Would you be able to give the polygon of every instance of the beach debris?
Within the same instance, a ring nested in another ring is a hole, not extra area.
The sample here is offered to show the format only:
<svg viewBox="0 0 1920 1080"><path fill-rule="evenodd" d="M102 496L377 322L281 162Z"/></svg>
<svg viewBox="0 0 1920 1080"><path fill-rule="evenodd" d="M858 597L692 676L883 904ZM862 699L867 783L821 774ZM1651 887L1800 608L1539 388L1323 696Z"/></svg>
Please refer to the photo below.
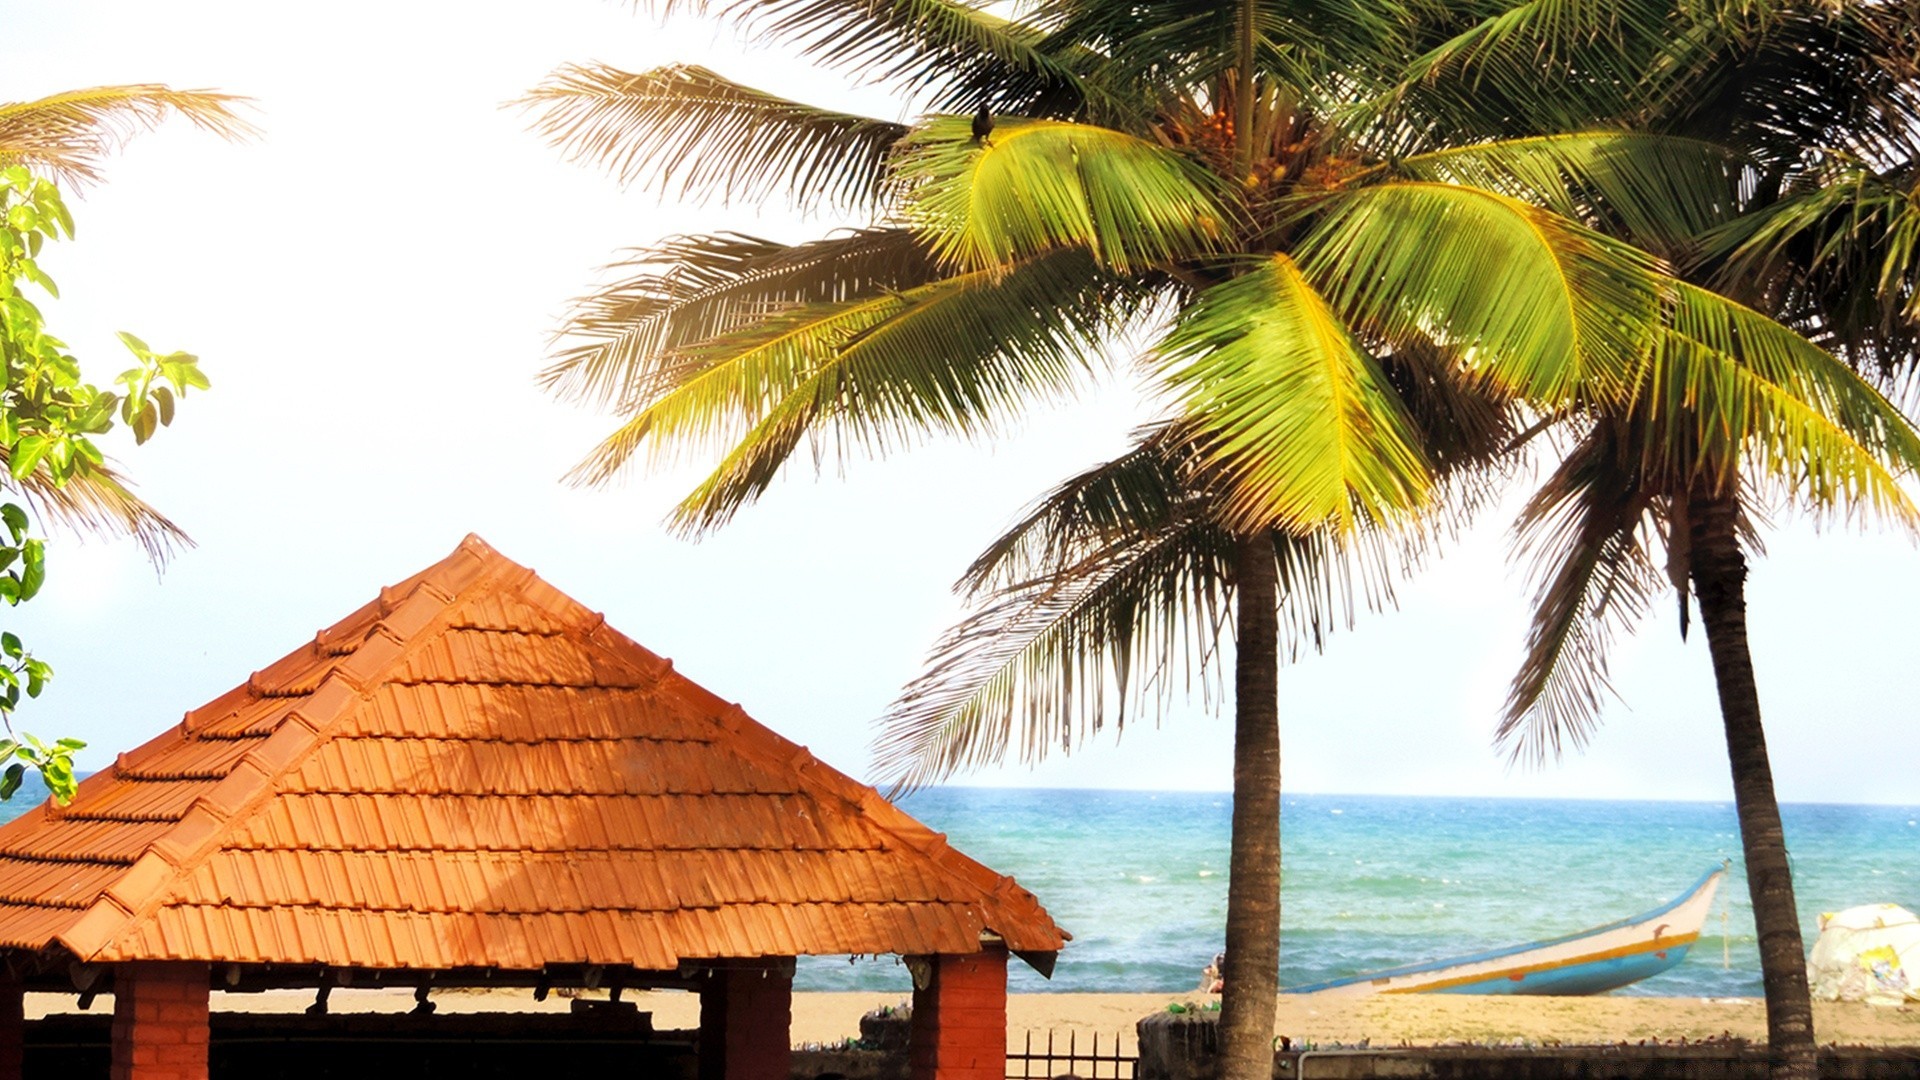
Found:
<svg viewBox="0 0 1920 1080"><path fill-rule="evenodd" d="M1863 1001L1870 1005L1897 1006L1920 1002L1920 915L1889 903L1857 906L1835 913L1823 913L1819 920L1820 932L1808 958L1808 979L1814 999L1834 1001Z"/></svg>

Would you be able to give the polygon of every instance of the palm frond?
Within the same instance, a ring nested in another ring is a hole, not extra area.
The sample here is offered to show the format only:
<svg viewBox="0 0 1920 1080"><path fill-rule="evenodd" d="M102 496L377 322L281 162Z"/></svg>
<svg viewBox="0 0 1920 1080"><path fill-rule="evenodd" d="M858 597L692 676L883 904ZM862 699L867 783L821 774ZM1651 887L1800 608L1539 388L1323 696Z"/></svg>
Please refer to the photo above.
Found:
<svg viewBox="0 0 1920 1080"><path fill-rule="evenodd" d="M1361 518L1383 520L1401 517L1422 503L1429 483L1427 468L1400 406L1378 365L1288 257L1279 253L1257 268L1201 294L1159 348L1170 385L1179 396L1184 417L1203 434L1203 455L1234 478L1231 491L1223 496L1223 516L1246 527L1278 526L1302 534L1330 525L1343 532Z"/></svg>
<svg viewBox="0 0 1920 1080"><path fill-rule="evenodd" d="M1132 4L1103 3L1098 0L1053 0L1036 6L1032 22L1048 27L1047 48L1058 49L1070 44L1093 52L1101 61L1081 73L1089 85L1108 87L1116 98L1207 101L1218 93L1224 77L1235 61L1235 49L1223 47L1237 32L1236 6L1200 0L1153 0ZM1413 17L1406 4L1385 1L1321 0L1281 5L1260 5L1254 12L1254 70L1258 84L1283 87L1294 96L1320 105L1340 92L1352 94L1356 81L1385 69L1384 58L1405 56L1404 28Z"/></svg>
<svg viewBox="0 0 1920 1080"><path fill-rule="evenodd" d="M1182 476L1195 471L1191 440L1175 425L1159 423L1137 431L1134 445L1124 454L1069 478L1043 497L974 560L955 588L972 598L998 588L1005 588L1073 563L1131 533L1143 533L1164 528L1196 498L1183 483Z"/></svg>
<svg viewBox="0 0 1920 1080"><path fill-rule="evenodd" d="M59 93L28 102L0 102L0 165L19 164L47 172L63 183L79 185L99 180L104 159L131 138L175 116L225 139L239 139L257 134L256 129L233 110L235 106L249 102L247 98L206 90L174 90L158 83L96 87Z"/></svg>
<svg viewBox="0 0 1920 1080"><path fill-rule="evenodd" d="M1336 309L1357 325L1375 328L1389 339L1430 335L1463 354L1509 391L1547 408L1582 400L1623 399L1659 325L1661 296L1671 280L1651 256L1557 214L1488 189L1421 181L1389 181L1332 199L1302 246L1302 266Z"/></svg>
<svg viewBox="0 0 1920 1080"><path fill-rule="evenodd" d="M1070 247L1087 248L1102 265L1124 273L1193 257L1218 247L1229 220L1216 179L1190 159L1143 139L1097 126L1046 120L1005 119L985 143L972 139L970 118L940 115L925 122L903 141L895 167L906 221L941 259L966 270L996 267L1041 252Z"/></svg>
<svg viewBox="0 0 1920 1080"><path fill-rule="evenodd" d="M629 271L623 278L576 302L554 337L562 346L540 378L541 385L567 398L598 404L646 401L680 376L686 348L748 327L777 313L810 304L841 302L921 286L941 276L939 268L915 237L904 229L865 229L793 246L735 233L673 237L635 252L611 269Z"/></svg>
<svg viewBox="0 0 1920 1080"><path fill-rule="evenodd" d="M1827 4L1777 3L1754 5L1728 0L1721 15L1731 31L1712 43L1716 55L1675 79L1663 99L1646 116L1670 132L1695 134L1734 146L1765 170L1790 170L1810 151L1830 151L1881 169L1920 156L1920 80L1916 80L1913 41L1920 28L1920 11L1908 2Z"/></svg>
<svg viewBox="0 0 1920 1080"><path fill-rule="evenodd" d="M1920 527L1920 513L1899 481L1920 466L1920 436L1898 409L1840 361L1774 321L1705 289L1682 284L1675 289L1669 324L1651 358L1642 393L1636 396L1647 435L1646 460L1661 463L1678 481L1697 475L1726 490L1743 455L1759 459L1762 473L1777 480L1814 508L1869 511L1908 528Z"/></svg>
<svg viewBox="0 0 1920 1080"><path fill-rule="evenodd" d="M875 744L879 773L901 788L933 782L966 768L1004 761L1011 746L1031 765L1055 750L1067 752L1108 727L1123 730L1129 711L1162 707L1176 690L1198 684L1210 701L1218 694L1218 643L1227 629L1235 541L1216 516L1218 492L1200 485L1193 447L1178 424L1147 428L1130 452L1074 476L1047 495L984 552L961 582L977 609L940 639L926 669L889 709ZM1399 551L1377 530L1340 539L1321 530L1306 536L1274 535L1283 661L1320 648L1338 627L1352 625L1358 609L1390 606Z"/></svg>
<svg viewBox="0 0 1920 1080"><path fill-rule="evenodd" d="M600 164L624 185L638 182L691 199L717 195L724 201L761 201L779 192L797 209L871 207L880 196L887 153L908 128L902 124L814 107L737 84L697 65L674 65L634 74L602 64L587 66L568 64L513 104L534 114L531 128L570 160Z"/></svg>
<svg viewBox="0 0 1920 1080"><path fill-rule="evenodd" d="M1725 147L1702 140L1644 132L1608 130L1542 135L1475 143L1414 155L1381 167L1401 176L1501 192L1644 244L1652 240L1668 251L1688 244L1700 234L1733 218L1740 211L1744 175L1739 158Z"/></svg>
<svg viewBox="0 0 1920 1080"><path fill-rule="evenodd" d="M1534 602L1524 661L1513 682L1495 740L1517 759L1539 765L1585 743L1599 722L1601 707L1612 694L1607 659L1612 640L1636 626L1665 585L1645 545L1645 529L1655 499L1641 484L1629 452L1609 425L1599 423L1585 436L1524 508L1515 527L1515 555L1531 563Z"/></svg>
<svg viewBox="0 0 1920 1080"><path fill-rule="evenodd" d="M100 463L75 472L62 484L55 484L45 468L35 470L19 483L19 491L36 517L80 535L113 537L123 535L133 538L157 567L163 565L175 552L194 543L178 525L133 493L124 477L111 467ZM0 468L10 461L10 450L0 446Z"/></svg>
<svg viewBox="0 0 1920 1080"><path fill-rule="evenodd" d="M611 478L644 442L669 455L717 447L724 455L719 465L675 513L682 528L716 526L761 492L808 434L830 436L842 461L855 447L871 453L934 431L972 435L989 429L1031 397L1062 393L1074 385L1100 351L1105 337L1151 298L1142 286L1105 274L1081 251L1067 250L1030 259L1007 270L957 275L900 292L888 291L854 300L807 304L682 350L677 368L661 368L651 396L570 478L596 484Z"/></svg>
<svg viewBox="0 0 1920 1080"><path fill-rule="evenodd" d="M971 109L985 103L998 112L1072 117L1086 107L1088 94L1070 60L1040 48L1043 33L1037 28L956 0L654 0L663 12L682 7L713 13L742 26L759 39L796 45L804 56L824 66L859 73L862 77L892 84L908 97L927 96L938 109Z"/></svg>
<svg viewBox="0 0 1920 1080"><path fill-rule="evenodd" d="M1417 443L1436 478L1447 480L1465 476L1468 486L1480 484L1505 470L1518 434L1520 404L1490 379L1472 377L1457 350L1444 348L1428 339L1397 340L1378 357L1387 382L1402 404ZM1464 500L1471 507L1482 501L1480 494Z"/></svg>
<svg viewBox="0 0 1920 1080"><path fill-rule="evenodd" d="M1707 233L1701 259L1711 267L1711 285L1772 298L1770 308L1860 369L1890 374L1906 366L1920 337L1920 168L1887 177L1856 165L1841 165L1817 174L1819 180Z"/></svg>
<svg viewBox="0 0 1920 1080"><path fill-rule="evenodd" d="M1515 131L1564 131L1589 126L1597 120L1622 119L1643 112L1674 80L1691 71L1704 55L1703 36L1715 29L1710 21L1685 18L1682 6L1666 0L1524 0L1520 2L1461 6L1470 15L1493 8L1406 65L1397 87L1358 106L1349 122L1370 122L1387 113L1420 118L1420 127L1442 126L1441 139Z"/></svg>
<svg viewBox="0 0 1920 1080"><path fill-rule="evenodd" d="M1125 533L1113 546L1051 576L1005 589L950 631L937 643L926 669L888 710L875 746L876 772L899 789L921 786L967 768L1002 762L1015 745L1021 761L1035 764L1056 749L1064 753L1106 728L1110 709L1115 727L1124 727L1128 700L1162 700L1181 684L1214 679L1214 644L1223 628L1231 550L1224 532L1202 520L1183 518L1151 533Z"/></svg>

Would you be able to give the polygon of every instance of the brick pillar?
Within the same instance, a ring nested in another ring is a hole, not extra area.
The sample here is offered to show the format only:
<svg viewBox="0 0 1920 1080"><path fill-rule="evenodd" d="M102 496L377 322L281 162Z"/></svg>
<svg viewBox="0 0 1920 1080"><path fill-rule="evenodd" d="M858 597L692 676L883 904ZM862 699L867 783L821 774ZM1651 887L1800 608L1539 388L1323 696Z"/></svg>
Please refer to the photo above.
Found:
<svg viewBox="0 0 1920 1080"><path fill-rule="evenodd" d="M206 964L156 963L118 964L115 969L111 1080L208 1080L209 970Z"/></svg>
<svg viewBox="0 0 1920 1080"><path fill-rule="evenodd" d="M24 988L22 981L0 967L0 1080L23 1077L24 1073Z"/></svg>
<svg viewBox="0 0 1920 1080"><path fill-rule="evenodd" d="M760 968L733 967L718 969L701 982L699 1080L789 1080L791 1064L792 969L782 962Z"/></svg>
<svg viewBox="0 0 1920 1080"><path fill-rule="evenodd" d="M1004 947L993 943L974 955L941 955L930 958L931 973L926 986L915 988L909 1042L910 1080L1003 1080L1005 1074L1007 1026L1007 953Z"/></svg>

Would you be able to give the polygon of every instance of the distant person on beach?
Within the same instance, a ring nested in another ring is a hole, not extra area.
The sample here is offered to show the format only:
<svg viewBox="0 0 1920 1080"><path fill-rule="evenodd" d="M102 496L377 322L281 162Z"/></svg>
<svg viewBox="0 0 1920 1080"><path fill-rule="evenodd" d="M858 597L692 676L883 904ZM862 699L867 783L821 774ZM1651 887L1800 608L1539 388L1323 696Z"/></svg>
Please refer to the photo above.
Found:
<svg viewBox="0 0 1920 1080"><path fill-rule="evenodd" d="M1223 951L1215 956L1212 963L1203 969L1199 990L1203 993L1216 994L1221 993L1223 988L1222 974L1224 967L1225 955Z"/></svg>

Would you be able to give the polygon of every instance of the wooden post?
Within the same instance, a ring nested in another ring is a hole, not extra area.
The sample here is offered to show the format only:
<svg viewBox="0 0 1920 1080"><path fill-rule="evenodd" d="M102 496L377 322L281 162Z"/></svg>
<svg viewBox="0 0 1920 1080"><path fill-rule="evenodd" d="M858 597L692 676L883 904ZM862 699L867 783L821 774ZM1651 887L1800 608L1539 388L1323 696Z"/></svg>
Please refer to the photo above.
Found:
<svg viewBox="0 0 1920 1080"><path fill-rule="evenodd" d="M116 965L114 980L115 1007L113 1020L111 1080L208 1080L209 1024L209 968L207 964L152 962Z"/></svg>

